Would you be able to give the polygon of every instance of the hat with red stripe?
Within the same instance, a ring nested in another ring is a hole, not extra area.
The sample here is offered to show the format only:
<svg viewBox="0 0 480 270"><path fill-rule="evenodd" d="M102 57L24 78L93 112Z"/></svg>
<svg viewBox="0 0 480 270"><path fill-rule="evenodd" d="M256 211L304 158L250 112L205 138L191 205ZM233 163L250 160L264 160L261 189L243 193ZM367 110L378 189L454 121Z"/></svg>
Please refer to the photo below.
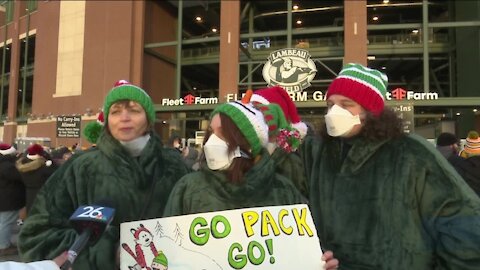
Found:
<svg viewBox="0 0 480 270"><path fill-rule="evenodd" d="M294 103L285 89L279 86L274 86L272 87L255 90L250 101L254 102L258 102L264 104L269 104L274 103L280 106L282 110L287 121L291 123L291 126L299 131L301 136L304 137L306 134L308 129L305 123L301 121L301 119L297 111L297 109Z"/></svg>
<svg viewBox="0 0 480 270"><path fill-rule="evenodd" d="M275 138L276 142L279 147L283 149L287 152L292 152L296 150L300 144L301 138L300 132L291 125L287 120L281 107L274 103L267 104L255 103L254 101L254 105L264 114L265 122L267 123L269 130L269 138Z"/></svg>
<svg viewBox="0 0 480 270"><path fill-rule="evenodd" d="M3 155L8 155L15 154L16 152L16 150L12 145L4 143L0 143L0 154Z"/></svg>
<svg viewBox="0 0 480 270"><path fill-rule="evenodd" d="M265 121L263 113L249 101L253 92L250 89L244 97L243 97L241 101L235 101L218 105L211 115L211 118L218 113L222 113L228 117L234 122L250 145L252 154L254 157L258 155L264 147L268 144L269 134L269 128Z"/></svg>
<svg viewBox="0 0 480 270"><path fill-rule="evenodd" d="M254 156L258 155L261 151L268 143L270 137L276 137L285 138L284 143L281 147L288 151L291 150L286 146L291 146L291 142L283 136L278 136L285 132L296 134L297 141L300 142L300 136L297 130L292 130L279 105L273 103L269 104L253 103L250 102L253 91L249 89L241 101L237 101L226 103L218 106L211 115L212 117L218 113L222 113L228 117L234 122L250 145L252 154ZM299 145L295 144L295 148Z"/></svg>
<svg viewBox="0 0 480 270"><path fill-rule="evenodd" d="M466 139L466 143L463 150L460 154L462 156L467 158L473 156L480 155L480 137L477 131L470 131L467 138Z"/></svg>
<svg viewBox="0 0 480 270"><path fill-rule="evenodd" d="M350 63L346 65L332 82L329 87L326 95L327 99L331 96L337 94L350 98L362 106L366 110L371 112L376 116L380 115L383 112L388 82L388 77L382 72L357 64Z"/></svg>

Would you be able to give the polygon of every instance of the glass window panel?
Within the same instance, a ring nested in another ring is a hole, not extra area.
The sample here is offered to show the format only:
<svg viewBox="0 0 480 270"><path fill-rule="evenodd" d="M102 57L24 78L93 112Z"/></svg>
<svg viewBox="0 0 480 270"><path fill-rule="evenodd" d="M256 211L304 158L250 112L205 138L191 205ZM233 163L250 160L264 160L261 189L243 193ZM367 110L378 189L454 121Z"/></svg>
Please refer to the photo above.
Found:
<svg viewBox="0 0 480 270"><path fill-rule="evenodd" d="M221 5L219 0L210 0L208 1L183 1L183 22L182 20L183 29L182 33L183 39L202 38L219 36L220 30L220 7ZM169 1L173 3L177 1Z"/></svg>
<svg viewBox="0 0 480 270"><path fill-rule="evenodd" d="M287 26L287 1L280 1L273 0L269 1L241 1L241 9L242 13L241 24L241 33L250 33L249 28L251 24L253 27L253 32L258 32L280 30L286 30Z"/></svg>
<svg viewBox="0 0 480 270"><path fill-rule="evenodd" d="M422 1L420 0L406 2L402 2L390 0L387 4L383 4L383 0L367 0L367 24L372 24L376 25L389 24L414 23L418 23L422 22Z"/></svg>

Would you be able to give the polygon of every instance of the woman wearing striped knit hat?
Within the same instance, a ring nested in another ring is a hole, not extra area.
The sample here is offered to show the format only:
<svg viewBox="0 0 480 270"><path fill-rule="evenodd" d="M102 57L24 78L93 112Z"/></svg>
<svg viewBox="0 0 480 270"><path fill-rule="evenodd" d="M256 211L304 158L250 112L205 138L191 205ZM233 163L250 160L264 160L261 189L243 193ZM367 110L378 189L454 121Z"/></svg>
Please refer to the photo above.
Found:
<svg viewBox="0 0 480 270"><path fill-rule="evenodd" d="M464 148L459 152L462 162L457 162L456 167L455 167L459 173L464 179L467 184L480 196L480 139L479 135L477 131L469 131Z"/></svg>
<svg viewBox="0 0 480 270"><path fill-rule="evenodd" d="M474 131L470 131L465 141L464 149L459 152L459 155L464 158L467 158L480 155L480 138L478 132Z"/></svg>
<svg viewBox="0 0 480 270"><path fill-rule="evenodd" d="M219 105L212 113L209 128L205 137L203 149L204 153L203 165L199 171L184 176L175 186L170 196L163 216L170 216L253 207L306 203L305 199L295 187L290 179L275 173L275 165L266 148L269 137L269 130L279 123L285 126L287 122L281 108L276 104L263 105L250 103L252 93L250 89L242 100ZM329 258L325 269L335 269L338 261L331 258L331 252L325 252Z"/></svg>
<svg viewBox="0 0 480 270"><path fill-rule="evenodd" d="M480 269L480 200L455 171L445 158L424 139L418 136L403 134L401 121L390 108L385 108L385 98L387 90L387 76L379 71L357 64L347 64L329 86L326 96L328 111L325 117L326 129L322 136L315 138L307 136L301 149L310 190L310 206L323 247L333 251L344 269Z"/></svg>

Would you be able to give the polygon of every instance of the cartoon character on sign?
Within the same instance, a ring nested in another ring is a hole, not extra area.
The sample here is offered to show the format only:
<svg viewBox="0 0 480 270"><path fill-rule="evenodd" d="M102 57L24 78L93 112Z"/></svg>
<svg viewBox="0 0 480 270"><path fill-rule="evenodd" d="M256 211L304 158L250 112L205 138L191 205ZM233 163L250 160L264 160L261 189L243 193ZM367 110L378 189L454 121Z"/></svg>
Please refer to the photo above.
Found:
<svg viewBox="0 0 480 270"><path fill-rule="evenodd" d="M152 253L154 257L157 257L159 253L157 250L153 241L153 234L146 228L142 224L136 229L130 229L131 233L134 235L135 241L135 254L131 249L126 243L122 243L122 248L126 250L135 260L139 266L143 269L151 270L151 268L147 266L144 250L145 249L149 248Z"/></svg>
<svg viewBox="0 0 480 270"><path fill-rule="evenodd" d="M181 270L222 270L222 267L211 257L192 246L186 247L182 244L184 238L181 227L176 223L173 228L167 227L167 231L173 232L173 235L165 234L164 227L158 221L155 225L146 220L145 226L141 223L137 223L133 226L127 228L132 233L122 240L122 247L130 256L122 260L122 269L137 270L166 270L170 269ZM132 245L135 245L134 250Z"/></svg>
<svg viewBox="0 0 480 270"><path fill-rule="evenodd" d="M160 252L154 259L151 266L152 266L152 270L167 270L168 268L168 260L166 256L165 256L163 252Z"/></svg>

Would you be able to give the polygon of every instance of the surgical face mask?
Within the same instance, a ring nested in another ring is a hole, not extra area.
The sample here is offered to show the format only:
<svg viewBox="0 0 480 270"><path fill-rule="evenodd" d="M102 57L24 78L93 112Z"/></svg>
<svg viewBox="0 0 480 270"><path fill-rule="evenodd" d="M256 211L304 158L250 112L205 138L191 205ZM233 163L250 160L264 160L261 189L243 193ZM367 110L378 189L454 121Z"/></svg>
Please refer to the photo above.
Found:
<svg viewBox="0 0 480 270"><path fill-rule="evenodd" d="M343 136L347 134L352 130L354 126L361 123L359 115L352 115L348 110L344 109L337 105L333 105L325 116L325 120L328 134L334 137Z"/></svg>
<svg viewBox="0 0 480 270"><path fill-rule="evenodd" d="M235 158L243 156L241 152L239 147L229 154L228 147L227 143L214 134L212 134L207 141L204 146L204 153L206 157L207 165L211 170L224 170L229 168Z"/></svg>

